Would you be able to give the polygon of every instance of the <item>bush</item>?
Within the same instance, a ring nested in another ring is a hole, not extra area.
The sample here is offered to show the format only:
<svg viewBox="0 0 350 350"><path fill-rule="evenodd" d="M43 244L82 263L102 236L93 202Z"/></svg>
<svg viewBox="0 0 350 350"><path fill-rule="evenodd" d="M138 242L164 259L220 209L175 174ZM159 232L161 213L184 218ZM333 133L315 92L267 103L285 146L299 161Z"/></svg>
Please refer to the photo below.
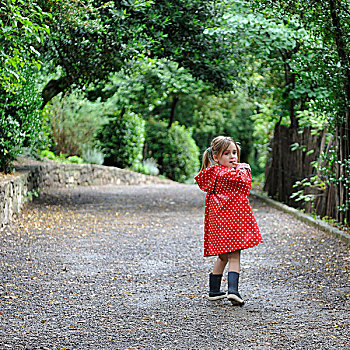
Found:
<svg viewBox="0 0 350 350"><path fill-rule="evenodd" d="M159 174L159 171L157 162L152 158L148 158L143 161L143 165L147 170L149 174L155 176Z"/></svg>
<svg viewBox="0 0 350 350"><path fill-rule="evenodd" d="M10 92L0 88L0 171L9 172L11 162L15 160L21 152L22 147L30 148L35 142L41 129L41 119L40 106L42 102L40 93L36 90L34 81L35 77L32 71L27 70L22 73L25 79L19 86L17 92Z"/></svg>
<svg viewBox="0 0 350 350"><path fill-rule="evenodd" d="M88 148L87 148L83 150L82 157L85 161L87 163L91 164L95 164L102 165L104 162L104 154L99 150L95 148L94 149Z"/></svg>
<svg viewBox="0 0 350 350"><path fill-rule="evenodd" d="M246 95L230 92L218 95L214 95L206 93L199 95L193 100L193 96L189 96L182 98L177 107L177 120L183 125L193 128L193 137L202 154L210 145L213 138L219 135L231 136L236 141L240 142L242 147L241 158L241 162L249 162L249 156L253 153L255 141L254 134L254 123L251 116L254 112L254 106Z"/></svg>
<svg viewBox="0 0 350 350"><path fill-rule="evenodd" d="M42 158L46 158L50 160L59 161L56 159L61 159L64 157L59 157L55 155L52 151L46 150L42 150L40 154L41 159Z"/></svg>
<svg viewBox="0 0 350 350"><path fill-rule="evenodd" d="M199 169L200 164L199 159L199 150L194 140L190 131L183 126L177 123L173 123L170 129L167 128L167 123L151 120L146 124L146 148L147 158L151 157L156 160L159 166L160 173L175 181L184 182L192 178Z"/></svg>
<svg viewBox="0 0 350 350"><path fill-rule="evenodd" d="M78 164L84 164L84 160L80 157L76 156L70 156L65 160L69 163Z"/></svg>
<svg viewBox="0 0 350 350"><path fill-rule="evenodd" d="M15 160L20 150L18 145L23 144L23 139L21 136L20 125L13 117L1 115L0 118L0 171L6 172L10 172L10 163Z"/></svg>
<svg viewBox="0 0 350 350"><path fill-rule="evenodd" d="M45 117L49 122L51 129L51 135L54 142L55 153L62 153L71 156L77 155L81 156L86 148L92 148L99 129L109 121L104 115L104 110L103 105L100 101L94 102L89 101L80 93L74 92L69 95L65 95L59 94L46 106L44 111Z"/></svg>
<svg viewBox="0 0 350 350"><path fill-rule="evenodd" d="M140 162L134 163L130 170L148 175L156 176L160 173L159 172L158 166L155 160L151 158L150 158Z"/></svg>
<svg viewBox="0 0 350 350"><path fill-rule="evenodd" d="M107 165L123 168L131 167L135 164L141 162L144 143L145 129L145 122L140 116L132 112L128 111L121 115L116 113L109 116L110 120L100 131L98 135L99 145L105 157L104 164Z"/></svg>
<svg viewBox="0 0 350 350"><path fill-rule="evenodd" d="M41 150L40 157L42 158L46 158L53 161L63 163L83 164L84 164L84 159L80 158L82 157L75 156L65 157L66 156L61 153L59 155L55 155L52 151L44 150L42 152Z"/></svg>

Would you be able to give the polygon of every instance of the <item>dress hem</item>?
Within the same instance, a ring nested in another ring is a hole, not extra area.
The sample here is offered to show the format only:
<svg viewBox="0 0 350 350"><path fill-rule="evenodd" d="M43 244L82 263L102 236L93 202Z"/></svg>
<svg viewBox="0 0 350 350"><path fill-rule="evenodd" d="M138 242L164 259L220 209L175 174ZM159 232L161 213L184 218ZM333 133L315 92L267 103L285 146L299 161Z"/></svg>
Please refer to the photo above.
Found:
<svg viewBox="0 0 350 350"><path fill-rule="evenodd" d="M234 250L226 251L218 253L211 254L207 254L207 255L205 254L202 256L206 257L217 256L223 254L234 252L240 250L244 250L248 249L253 248L262 243L265 243L262 241L254 245L246 247L247 248L241 248Z"/></svg>

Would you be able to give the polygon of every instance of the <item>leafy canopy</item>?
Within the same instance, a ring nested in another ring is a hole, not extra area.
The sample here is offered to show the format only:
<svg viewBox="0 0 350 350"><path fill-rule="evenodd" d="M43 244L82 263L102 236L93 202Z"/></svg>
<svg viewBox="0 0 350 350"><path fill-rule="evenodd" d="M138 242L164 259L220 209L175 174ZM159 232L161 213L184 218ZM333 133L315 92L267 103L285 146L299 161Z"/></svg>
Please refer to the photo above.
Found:
<svg viewBox="0 0 350 350"><path fill-rule="evenodd" d="M60 0L42 0L37 2L44 11L52 13L52 19L48 24L52 33L41 50L47 62L51 62L54 67L60 66L63 70L62 76L55 82L51 82L44 91L44 99L46 103L53 95L74 84L81 86L106 80L110 73L117 72L123 67L127 67L131 59L158 58L167 58L190 71L196 78L211 82L216 88L227 89L231 86L231 80L235 73L235 68L230 61L230 47L223 42L221 37L206 35L205 30L213 21L214 8L212 3L207 1L193 0L126 1Z"/></svg>
<svg viewBox="0 0 350 350"><path fill-rule="evenodd" d="M9 0L0 2L0 88L6 91L16 92L19 88L24 79L25 69L31 66L35 66L39 70L41 66L40 59L40 53L38 48L43 42L45 38L50 32L48 25L44 22L50 20L51 16L40 8L35 1L15 0Z"/></svg>

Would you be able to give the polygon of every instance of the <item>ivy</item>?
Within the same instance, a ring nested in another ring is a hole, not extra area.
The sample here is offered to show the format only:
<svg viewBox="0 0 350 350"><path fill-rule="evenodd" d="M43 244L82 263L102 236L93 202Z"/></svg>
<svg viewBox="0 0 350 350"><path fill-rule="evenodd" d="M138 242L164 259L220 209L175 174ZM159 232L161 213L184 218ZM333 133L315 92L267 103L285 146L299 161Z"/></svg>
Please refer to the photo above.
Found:
<svg viewBox="0 0 350 350"><path fill-rule="evenodd" d="M51 14L43 11L34 1L16 0L9 1L1 1L0 6L0 89L14 93L18 92L24 80L23 72L25 71L25 67L29 68L34 67L39 70L42 64L39 49L39 47L50 33L49 26L45 23L51 19Z"/></svg>

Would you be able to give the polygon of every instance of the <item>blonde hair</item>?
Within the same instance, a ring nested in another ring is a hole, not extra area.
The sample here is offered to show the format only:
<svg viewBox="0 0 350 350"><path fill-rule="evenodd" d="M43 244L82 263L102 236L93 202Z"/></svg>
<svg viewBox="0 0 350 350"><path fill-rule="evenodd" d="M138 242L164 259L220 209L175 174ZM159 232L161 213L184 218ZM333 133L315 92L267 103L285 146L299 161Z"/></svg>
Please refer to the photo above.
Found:
<svg viewBox="0 0 350 350"><path fill-rule="evenodd" d="M205 151L204 152L202 160L202 164L201 171L209 166L210 166L213 161L213 157L214 155L218 157L220 157L223 153L223 152L227 150L230 144L232 143L236 146L237 152L237 158L239 163L240 157L240 148L238 144L230 137L222 136L216 136L212 141L210 147Z"/></svg>

